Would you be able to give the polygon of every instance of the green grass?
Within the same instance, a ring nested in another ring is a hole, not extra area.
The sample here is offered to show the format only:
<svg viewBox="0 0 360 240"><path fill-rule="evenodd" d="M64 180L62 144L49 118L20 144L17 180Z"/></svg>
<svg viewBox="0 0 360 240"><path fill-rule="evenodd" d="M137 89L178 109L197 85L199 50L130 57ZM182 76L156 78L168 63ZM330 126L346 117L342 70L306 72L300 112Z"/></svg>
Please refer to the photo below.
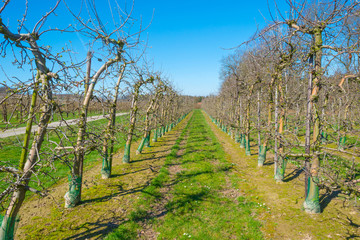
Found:
<svg viewBox="0 0 360 240"><path fill-rule="evenodd" d="M72 166L72 159L73 155L71 154L66 157L56 159L53 154L53 150L56 145L50 141L59 143L60 139L58 134L53 131L49 131L47 136L42 146L42 151L41 156L42 160L39 167L37 167L37 177L33 176L33 181L30 182L30 186L40 190L41 188L45 189L57 183L61 179L66 178L70 172L70 166ZM17 168L22 148L21 146L24 135L17 136L0 139L1 150L0 153L0 165L12 166ZM92 166L97 163L102 159L100 151L102 142L98 141L98 149L91 149L94 150L86 154L84 164L85 169ZM96 134L94 136L89 136L96 138L97 133L100 135L107 123L107 119L102 119L88 123L88 129ZM66 131L69 137L68 140L62 139L64 146L71 146L71 142L76 141L77 126L75 125L68 129L60 128L64 131ZM125 137L124 132L118 131L116 134L116 139L114 147L114 153L125 145ZM0 184L0 189L4 189L8 186L7 179L12 180L10 176L6 176L4 173L0 173L0 177L3 181ZM118 116L116 119L117 123L123 125L127 124L128 116Z"/></svg>
<svg viewBox="0 0 360 240"><path fill-rule="evenodd" d="M137 232L141 227L138 223L139 221L143 221L149 217L149 207L156 201L162 198L163 196L159 191L169 179L169 173L168 168L171 163L177 158L177 153L180 147L179 144L183 139L185 132L183 132L172 147L170 154L166 156L166 159L163 167L159 171L159 173L151 182L142 192L141 197L136 204L136 210L132 211L128 216L129 221L126 221L122 224L115 230L105 237L106 240L131 240L137 237Z"/></svg>
<svg viewBox="0 0 360 240"><path fill-rule="evenodd" d="M115 231L108 235L105 239L108 240L130 240L137 239L137 228L138 230L141 226L137 223L134 221L127 221L118 227Z"/></svg>
<svg viewBox="0 0 360 240"><path fill-rule="evenodd" d="M256 203L247 200L244 196L236 199L230 199L220 193L232 186L228 185L226 178L231 170L231 165L226 161L224 151L209 127L205 122L205 118L197 109L189 125L185 154L180 160L184 170L178 174L177 179L179 183L175 185L172 193L173 199L167 203L166 207L169 212L165 217L164 222L156 229L161 233L158 239L174 239L172 238L185 239L191 238L198 239L228 239L232 238L245 239L261 239L262 235L259 229L261 224L251 216L256 213Z"/></svg>
<svg viewBox="0 0 360 240"><path fill-rule="evenodd" d="M121 236L121 232L128 236L127 233L135 234L140 228L139 221L150 222L156 232L160 232L159 239L264 239L260 230L261 225L254 217L258 213L259 205L244 196L228 197L224 192L230 189L239 190L241 181L236 181L239 177L232 174L232 165L226 160L226 156L222 147L206 122L200 110L195 110L193 115L176 144L172 147L172 152L168 155L164 166L157 176L145 190L138 204L136 213L131 213L128 221L107 237L107 239L116 239L116 236ZM154 204L163 203L166 210L162 218L150 217ZM173 176L169 176L169 171L164 170L175 164L181 165L181 171ZM184 139L186 140L185 151L181 156L176 155L180 147L180 142ZM172 186L169 193L162 193L161 188L166 185ZM165 194L170 194L171 197L165 198ZM134 220L133 215L141 217ZM154 193L161 195L154 198ZM120 239L131 239L130 237ZM148 193L151 188L151 195Z"/></svg>
<svg viewBox="0 0 360 240"><path fill-rule="evenodd" d="M26 126L26 122L27 116L21 121L21 120L17 118L17 113L13 115L16 116L11 118L9 123L4 123L2 114L0 112L0 130L7 129L17 128ZM74 112L72 112L68 114L64 113L60 114L59 112L55 112L50 120L50 122L55 122L63 120L67 120L76 119L80 116L78 111ZM97 116L101 116L103 115L101 111L89 111L87 114L88 117ZM40 113L36 113L36 119L40 119ZM34 125L38 124L35 121Z"/></svg>

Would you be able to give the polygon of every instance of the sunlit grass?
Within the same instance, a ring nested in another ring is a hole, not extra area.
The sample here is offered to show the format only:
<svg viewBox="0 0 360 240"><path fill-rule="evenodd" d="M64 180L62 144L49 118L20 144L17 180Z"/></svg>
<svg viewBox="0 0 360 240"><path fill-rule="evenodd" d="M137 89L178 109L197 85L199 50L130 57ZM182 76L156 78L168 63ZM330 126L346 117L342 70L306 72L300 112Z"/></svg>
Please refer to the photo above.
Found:
<svg viewBox="0 0 360 240"><path fill-rule="evenodd" d="M49 130L42 147L41 154L42 161L40 163L41 170L37 172L36 176L33 177L33 181L30 182L30 186L39 189L43 188L45 189L56 183L61 179L67 178L71 170L73 154L70 154L66 157L56 159L54 149L60 141L59 134L59 130L56 134L53 130ZM18 167L24 134L21 135L0 139L1 150L0 153L0 165ZM94 149L86 154L84 164L85 169L99 162L102 158L100 151L101 149L101 142L98 142L98 149ZM60 127L61 131L66 131L68 139L63 138L62 141L64 146L72 146L77 138L77 125L72 125L71 130ZM107 123L108 119L102 119L88 123L88 128L95 134L101 134ZM125 145L125 136L124 132L118 131L116 133L116 139L114 147L114 152L115 152ZM118 124L125 125L128 119L128 116L118 116L116 120ZM3 189L7 187L6 181L1 181L0 185L0 189ZM0 172L0 178L4 178L5 174Z"/></svg>
<svg viewBox="0 0 360 240"><path fill-rule="evenodd" d="M19 114L15 114L6 124L3 120L3 116L0 112L0 130L7 129L17 128L26 126L26 121L28 116L24 116L22 120L16 116ZM55 122L65 120L77 119L80 116L78 111L74 111L76 112L67 113L63 113L61 114L58 112L53 113L52 118L51 116L50 122ZM88 117L97 116L103 116L103 114L99 111L89 111L87 114ZM35 122L32 124L37 125L37 121L40 117L40 113L37 113L35 118Z"/></svg>
<svg viewBox="0 0 360 240"><path fill-rule="evenodd" d="M173 146L172 151L168 156L165 165L158 175L145 190L138 203L137 210L129 215L129 221L123 224L106 239L114 239L124 233L120 239L131 239L141 228L140 222L150 222L155 232L159 232L158 239L263 239L260 229L260 224L255 218L257 211L258 205L244 196L237 196L233 198L225 196L223 192L230 188L239 189L238 181L232 181L234 176L229 177L233 166L227 161L222 147L206 123L201 111L195 110L193 115L180 138L186 140L185 151L181 156L177 156L180 140ZM152 209L155 204L163 204L165 211L162 218L151 216ZM175 176L169 176L169 172L163 169L175 164L181 166L181 171L177 172ZM160 191L164 186L171 187L169 192ZM135 219L133 216L140 216Z"/></svg>

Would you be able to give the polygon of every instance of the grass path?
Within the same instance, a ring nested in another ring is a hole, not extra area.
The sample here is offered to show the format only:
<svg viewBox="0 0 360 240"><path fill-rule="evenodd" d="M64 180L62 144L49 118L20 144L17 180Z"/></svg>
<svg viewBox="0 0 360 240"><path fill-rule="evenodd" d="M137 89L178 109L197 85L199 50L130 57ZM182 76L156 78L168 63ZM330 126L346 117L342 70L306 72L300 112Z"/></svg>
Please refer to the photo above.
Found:
<svg viewBox="0 0 360 240"><path fill-rule="evenodd" d="M184 131L173 147L171 152L167 157L164 165L159 174L143 192L135 210L129 214L129 220L125 222L115 231L105 239L111 240L116 239L249 239L264 239L260 230L260 222L255 219L258 213L264 211L264 207L242 194L240 189L242 178L233 171L233 164L229 163L222 147L209 127L201 111L195 110L193 115Z"/></svg>
<svg viewBox="0 0 360 240"><path fill-rule="evenodd" d="M307 214L301 210L302 204L304 200L304 177L303 172L294 165L288 164L285 176L284 184L276 184L273 178L273 156L268 154L266 164L261 168L257 168L257 147L253 147L252 152L252 156L245 156L245 150L240 148L227 134L223 132L206 116L206 120L224 148L229 160L236 164L235 168L239 175L243 176L244 180L243 191L262 201L270 208L269 212L263 214L261 218L265 235L268 239L353 239L360 238L360 214L359 209L352 206L346 206L350 204L335 194L327 195L322 191L320 197L322 209L322 214L312 215Z"/></svg>
<svg viewBox="0 0 360 240"><path fill-rule="evenodd" d="M101 163L85 172L84 177L84 186L82 196L82 203L78 206L72 209L63 209L63 197L68 188L68 184L65 179L56 186L50 189L50 196L46 198L39 198L35 196L25 203L20 212L21 220L17 232L17 239L97 239L102 237L120 225L125 219L127 213L132 211L139 196L142 191L156 175L163 164L172 146L184 128L188 119L185 119L163 137L158 139L158 143L152 144L151 148L145 149L143 154L136 156L132 156L132 162L129 164L122 164L121 161L123 154L123 149L115 156L114 160L113 177L109 179L105 180L100 179ZM138 143L132 144L131 153L135 153Z"/></svg>

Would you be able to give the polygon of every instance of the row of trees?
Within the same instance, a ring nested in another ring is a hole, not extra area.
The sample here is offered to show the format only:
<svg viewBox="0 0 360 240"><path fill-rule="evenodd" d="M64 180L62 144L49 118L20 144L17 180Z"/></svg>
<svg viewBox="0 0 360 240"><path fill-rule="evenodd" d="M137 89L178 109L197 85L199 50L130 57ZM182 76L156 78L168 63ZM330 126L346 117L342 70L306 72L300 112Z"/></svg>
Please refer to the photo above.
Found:
<svg viewBox="0 0 360 240"><path fill-rule="evenodd" d="M250 155L250 139L257 139L258 151L258 166L262 166L266 158L267 151L272 148L274 155L274 179L279 182L283 181L287 162L292 159L302 165L305 173L305 200L303 205L306 212L318 214L321 210L319 202L319 188L324 188L330 191L338 190L359 196L358 162L354 158L360 156L359 145L360 90L359 77L359 43L359 5L357 1L340 1L300 2L288 0L288 13L284 14L276 8L277 19L273 19L268 26L255 34L253 38L223 60L221 75L223 81L218 95L205 98L202 105L220 127L234 137L246 151L246 155Z"/></svg>
<svg viewBox="0 0 360 240"><path fill-rule="evenodd" d="M138 153L142 152L144 146L149 146L151 131L155 141L173 127L176 122L193 106L194 98L179 95L162 72L155 71L145 58L146 43L141 40L141 35L145 29L132 15L134 4L121 9L116 1L109 1L109 13L100 14L93 0L81 2L81 6L64 1L56 0L49 11L38 17L38 22L28 21L29 14L40 6L33 6L26 2L25 12L22 18L15 22L6 12L14 3L8 0L0 6L0 33L4 37L0 45L1 53L5 60L11 62L19 68L19 72L3 72L8 79L0 84L5 89L0 100L3 109L4 123L10 122L7 114L10 108L11 115L19 113L18 123L26 124L26 132L21 145L21 155L17 162L6 160L0 162L0 175L2 179L0 201L5 210L0 229L0 239L12 239L19 211L24 201L26 193L30 191L43 195L44 193L29 186L30 181L37 180L44 166L52 165L56 161L66 164L70 168L69 190L65 195L65 207L74 207L80 202L84 162L88 153L97 150L103 158L102 178L110 178L114 152L114 143L119 141L117 133L124 132L126 140L123 162L130 163L130 149L134 136L140 133L143 137ZM100 103L107 120L106 126L101 128L100 133L88 128L87 117L89 110L94 107L95 103ZM56 38L71 39L79 37L89 43L84 47L90 50L86 53L70 47L64 43L60 46L49 46ZM116 121L116 112L126 106L130 113L130 122L122 124ZM48 126L56 112L63 121L62 126L50 129ZM76 127L72 127L66 120L76 110L78 118ZM26 81L20 69L29 70L31 77ZM48 141L50 133L56 135L58 140ZM31 130L35 122L39 127L33 135ZM54 19L59 26L46 25ZM55 20L62 16L67 16L63 21ZM107 14L113 18L103 18Z"/></svg>

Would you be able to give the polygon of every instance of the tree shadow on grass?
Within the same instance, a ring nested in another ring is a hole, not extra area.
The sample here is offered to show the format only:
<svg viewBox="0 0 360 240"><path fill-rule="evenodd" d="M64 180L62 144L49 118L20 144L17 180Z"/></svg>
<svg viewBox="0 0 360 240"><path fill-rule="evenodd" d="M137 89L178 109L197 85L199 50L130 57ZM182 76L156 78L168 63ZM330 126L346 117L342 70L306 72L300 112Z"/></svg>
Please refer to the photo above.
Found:
<svg viewBox="0 0 360 240"><path fill-rule="evenodd" d="M64 239L67 240L74 239L83 240L92 238L97 239L101 239L106 235L113 231L120 226L130 221L142 222L162 217L166 215L170 211L179 213L184 211L189 212L199 204L199 202L206 201L209 196L210 192L206 189L200 189L199 191L192 193L181 193L177 194L176 200L169 201L160 208L153 211L149 213L149 212L138 214L131 214L127 216L130 220L110 218L99 220L95 222L88 222L74 229L74 230L78 230L82 228L86 228L86 231L72 236ZM140 190L144 193L154 196L152 193L146 191Z"/></svg>
<svg viewBox="0 0 360 240"><path fill-rule="evenodd" d="M205 151L199 151L199 150L195 148L193 149L187 149L186 152L181 155L182 158L184 158L188 156L189 155L193 155L191 154L203 152ZM206 150L206 152L210 153L218 151L216 150Z"/></svg>
<svg viewBox="0 0 360 240"><path fill-rule="evenodd" d="M112 178L120 177L123 176L136 173L148 170L151 168L142 168L144 169L135 170L137 171L123 173L119 174L112 174L111 177Z"/></svg>
<svg viewBox="0 0 360 240"><path fill-rule="evenodd" d="M354 216L348 216L346 213L342 212L339 211L338 221L341 221L344 226L344 227L348 228L346 230L346 234L345 236L341 236L343 240L344 239L359 239L360 237L359 231L360 227L360 223L358 223L354 222L353 217Z"/></svg>
<svg viewBox="0 0 360 240"><path fill-rule="evenodd" d="M288 174L288 175L284 177L284 182L289 182L295 179L300 176L303 171L303 169L299 168L295 168L297 169L293 169L293 171Z"/></svg>
<svg viewBox="0 0 360 240"><path fill-rule="evenodd" d="M104 235L108 234L118 227L121 223L115 223L114 219L110 218L111 219L106 219L92 223L88 222L85 227L84 225L73 230L78 230L82 228L88 229L86 231L78 234L72 235L71 237L65 238L63 239L66 240L75 239L80 240L84 240L92 238L95 239L102 239Z"/></svg>
<svg viewBox="0 0 360 240"><path fill-rule="evenodd" d="M86 200L83 200L79 203L82 204L90 204L96 202L104 202L109 200L115 197L119 197L127 195L132 194L139 192L142 192L144 188L148 187L148 183L141 185L127 190L123 190L122 185L119 185L118 191L117 192L113 192L110 194L102 197L94 198Z"/></svg>
<svg viewBox="0 0 360 240"><path fill-rule="evenodd" d="M358 229L360 228L360 224L354 223L352 219L347 216L346 217L346 218L348 222L349 226L354 227L352 228ZM359 239L360 237L360 235L358 234L351 233L350 230L347 230L348 237L347 235L346 239L348 240L349 239Z"/></svg>
<svg viewBox="0 0 360 240"><path fill-rule="evenodd" d="M345 239L348 239L346 240L351 239L359 239L360 237L360 235L351 233L348 233L349 237L348 235Z"/></svg>
<svg viewBox="0 0 360 240"><path fill-rule="evenodd" d="M172 146L173 144L163 142L161 145L161 147L163 147ZM151 146L149 147L155 147L153 146L149 145ZM175 141L173 140L168 140L171 141Z"/></svg>
<svg viewBox="0 0 360 240"><path fill-rule="evenodd" d="M202 142L207 143L205 142L211 141L211 139L204 137L192 137L191 139L186 142L190 144L195 143Z"/></svg>
<svg viewBox="0 0 360 240"><path fill-rule="evenodd" d="M181 172L177 174L177 176L176 180L183 181L181 180L192 178L200 175L207 174L211 174L215 172L211 169L207 170L201 171L193 171Z"/></svg>
<svg viewBox="0 0 360 240"><path fill-rule="evenodd" d="M143 158L144 159L131 160L130 163L131 165L131 163L142 162L148 161L160 158L164 157L162 156L156 156L158 157Z"/></svg>
<svg viewBox="0 0 360 240"><path fill-rule="evenodd" d="M145 153L144 154L144 155L148 154L152 154L165 153L169 151L169 149L165 149L167 150L152 151ZM136 160L132 162L138 161Z"/></svg>
<svg viewBox="0 0 360 240"><path fill-rule="evenodd" d="M167 211L173 211L181 209L185 209L188 211L195 207L201 202L206 201L209 196L210 198L210 191L206 189L202 188L204 189L200 189L200 191L193 193L188 194L186 193L176 194L179 196L173 196L177 199L176 200L172 200L167 203L166 206Z"/></svg>
<svg viewBox="0 0 360 240"><path fill-rule="evenodd" d="M73 229L74 230L78 230L82 228L88 229L81 233L76 234L70 237L64 239L68 240L72 239L76 239L83 240L92 238L97 239L103 239L104 235L108 234L114 230L114 229L118 228L121 223L127 222L123 219L120 219L114 217L106 219L102 219L95 222L91 222L91 220ZM146 184L130 189L124 191L120 185L119 187L119 191L103 197L86 200L80 202L80 204L91 204L97 202L104 202L112 198L125 195L132 194L139 192L143 192L143 190L148 186L148 182Z"/></svg>
<svg viewBox="0 0 360 240"><path fill-rule="evenodd" d="M342 192L339 190L335 191L333 191L329 193L329 192L326 193L321 196L320 196L319 200L321 208L321 212L323 212L323 211L329 204L333 199L338 197L338 195Z"/></svg>
<svg viewBox="0 0 360 240"><path fill-rule="evenodd" d="M269 166L274 165L274 161L270 160L265 160L264 164L262 165L267 166Z"/></svg>
<svg viewBox="0 0 360 240"><path fill-rule="evenodd" d="M207 201L207 198L211 197L210 192L206 189L199 189L201 190L194 193L179 193L174 196L176 200L171 200L166 202L160 209L156 209L150 213L145 214L142 216L135 219L137 221L146 221L165 216L168 212L175 212L180 215L182 211L191 212L193 208L200 204L199 202Z"/></svg>
<svg viewBox="0 0 360 240"><path fill-rule="evenodd" d="M215 172L212 170L206 170L204 171L200 171L186 172L182 172L182 171L177 173L175 179L174 179L169 183L164 185L164 187L170 187L175 185L181 182L182 182L187 179L197 176L205 174L212 174ZM177 165L182 165L180 164L172 164L172 166ZM228 171L226 170L220 170L223 171Z"/></svg>

